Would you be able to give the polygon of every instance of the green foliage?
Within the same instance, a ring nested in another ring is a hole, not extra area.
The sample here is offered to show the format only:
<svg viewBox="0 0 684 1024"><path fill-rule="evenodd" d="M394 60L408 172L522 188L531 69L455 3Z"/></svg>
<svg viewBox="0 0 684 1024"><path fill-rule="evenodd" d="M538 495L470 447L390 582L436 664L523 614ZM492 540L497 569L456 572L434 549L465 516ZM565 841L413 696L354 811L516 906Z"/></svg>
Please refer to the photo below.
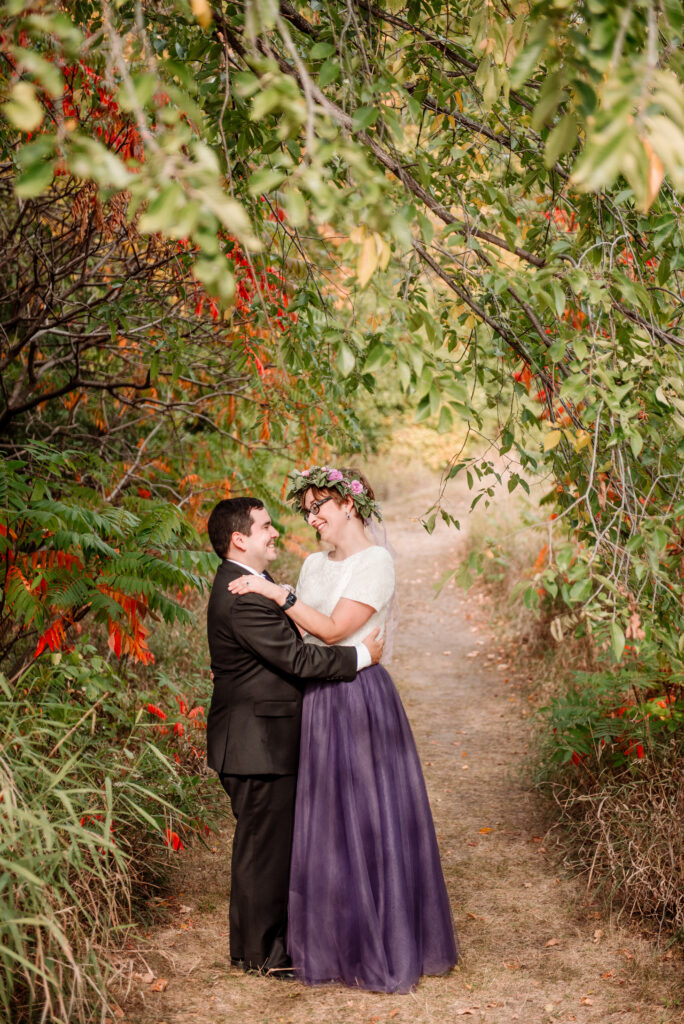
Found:
<svg viewBox="0 0 684 1024"><path fill-rule="evenodd" d="M643 758L657 746L668 745L669 737L681 731L684 720L684 703L681 686L675 686L666 680L654 679L639 663L619 671L598 673L578 673L568 691L554 697L549 705L541 710L547 735L544 754L552 763L565 764L572 761L581 772L597 775L604 769L615 769Z"/></svg>
<svg viewBox="0 0 684 1024"><path fill-rule="evenodd" d="M135 499L122 506L105 506L91 489L71 484L79 462L72 452L57 452L42 444L33 444L23 459L6 460L0 469L0 578L3 594L0 610L1 655L18 659L12 671L15 678L46 649L61 651L68 633L77 631L86 615L108 626L111 649L145 662L151 660L142 619L149 615L188 623L190 618L184 607L169 595L189 587L200 589L215 559L199 551L191 552L186 546L197 537L176 506Z"/></svg>

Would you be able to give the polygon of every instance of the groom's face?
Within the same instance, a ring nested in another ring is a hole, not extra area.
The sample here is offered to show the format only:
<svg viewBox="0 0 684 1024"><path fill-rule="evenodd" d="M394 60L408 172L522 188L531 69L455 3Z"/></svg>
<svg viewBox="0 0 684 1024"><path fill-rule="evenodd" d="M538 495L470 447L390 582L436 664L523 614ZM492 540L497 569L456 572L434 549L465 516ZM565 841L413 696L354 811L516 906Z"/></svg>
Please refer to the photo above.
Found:
<svg viewBox="0 0 684 1024"><path fill-rule="evenodd" d="M261 573L277 556L275 545L275 540L278 536L278 532L272 525L269 514L265 508L253 508L250 513L251 523L251 530L249 535L239 534L241 545L244 545L244 553L239 560Z"/></svg>

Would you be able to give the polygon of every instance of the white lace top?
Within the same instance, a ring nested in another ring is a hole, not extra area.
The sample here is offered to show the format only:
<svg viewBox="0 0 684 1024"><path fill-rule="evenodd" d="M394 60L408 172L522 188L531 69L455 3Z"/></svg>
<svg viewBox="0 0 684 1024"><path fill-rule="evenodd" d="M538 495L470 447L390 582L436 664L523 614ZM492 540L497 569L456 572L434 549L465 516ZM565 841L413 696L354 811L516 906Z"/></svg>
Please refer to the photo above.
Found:
<svg viewBox="0 0 684 1024"><path fill-rule="evenodd" d="M395 587L395 573L392 557L384 547L372 546L339 561L330 560L327 552L320 552L310 555L303 564L296 589L297 596L305 603L328 617L342 597L369 605L375 609L374 615L360 628L342 641L347 646L361 641L375 628L384 626L391 604ZM307 633L304 640L322 645L325 642Z"/></svg>

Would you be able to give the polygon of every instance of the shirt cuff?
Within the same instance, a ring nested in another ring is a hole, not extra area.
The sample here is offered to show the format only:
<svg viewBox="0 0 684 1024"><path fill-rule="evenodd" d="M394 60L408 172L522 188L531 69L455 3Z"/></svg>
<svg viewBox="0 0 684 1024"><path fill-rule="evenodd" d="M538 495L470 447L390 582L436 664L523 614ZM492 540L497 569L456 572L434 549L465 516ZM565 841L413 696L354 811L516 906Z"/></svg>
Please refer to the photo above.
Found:
<svg viewBox="0 0 684 1024"><path fill-rule="evenodd" d="M370 654L364 643L358 643L354 645L357 653L357 672L372 665L372 659Z"/></svg>

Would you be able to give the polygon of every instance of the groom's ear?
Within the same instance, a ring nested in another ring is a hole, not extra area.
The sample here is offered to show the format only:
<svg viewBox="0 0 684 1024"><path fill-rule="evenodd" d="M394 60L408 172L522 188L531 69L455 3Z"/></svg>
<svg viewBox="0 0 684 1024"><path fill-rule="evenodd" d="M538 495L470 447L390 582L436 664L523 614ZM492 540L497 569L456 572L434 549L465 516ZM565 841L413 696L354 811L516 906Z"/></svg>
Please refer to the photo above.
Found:
<svg viewBox="0 0 684 1024"><path fill-rule="evenodd" d="M243 533L236 531L231 534L229 549L231 546L241 552L246 551L246 545L245 541L246 537Z"/></svg>

